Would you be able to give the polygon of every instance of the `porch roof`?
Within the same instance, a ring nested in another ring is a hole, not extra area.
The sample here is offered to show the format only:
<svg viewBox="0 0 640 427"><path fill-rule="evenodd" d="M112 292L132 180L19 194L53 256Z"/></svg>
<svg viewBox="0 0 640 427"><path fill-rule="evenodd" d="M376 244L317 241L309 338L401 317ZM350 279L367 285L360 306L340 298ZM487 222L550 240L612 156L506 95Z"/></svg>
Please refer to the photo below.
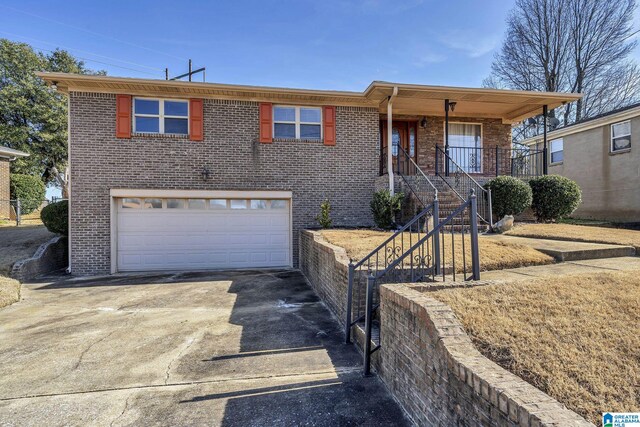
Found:
<svg viewBox="0 0 640 427"><path fill-rule="evenodd" d="M243 99L247 100L286 103L299 103L313 105L368 106L378 108L380 112L386 113L386 102L394 87L398 87L398 94L393 103L393 114L428 115L444 116L444 99L457 103L454 113L450 113L451 118L460 117L497 118L506 123L513 123L541 113L542 106L546 104L550 109L581 98L581 94L546 92L520 91L480 88L471 88L406 84L378 81L374 81L363 92L301 89L181 81L153 79L145 79L60 73L36 73L50 84L56 84L58 90L67 93L72 91L108 93L123 93L145 96L176 97L195 97L225 99Z"/></svg>
<svg viewBox="0 0 640 427"><path fill-rule="evenodd" d="M456 102L455 111L449 113L449 118L462 117L495 118L500 119L505 123L514 123L542 113L542 106L546 105L552 109L564 104L582 98L581 94L573 93L521 91L498 89L419 85L374 81L364 92L365 96L378 102L381 113L386 113L386 101L393 91L394 86L398 88L398 93L393 102L393 114L425 115L444 116L444 102L447 98L452 102Z"/></svg>

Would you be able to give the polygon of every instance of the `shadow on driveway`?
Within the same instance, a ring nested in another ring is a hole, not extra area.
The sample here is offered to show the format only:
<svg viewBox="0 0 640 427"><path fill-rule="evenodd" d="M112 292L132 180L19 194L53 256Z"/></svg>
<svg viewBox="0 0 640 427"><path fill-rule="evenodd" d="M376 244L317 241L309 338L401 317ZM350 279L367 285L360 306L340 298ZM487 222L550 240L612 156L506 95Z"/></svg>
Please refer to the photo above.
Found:
<svg viewBox="0 0 640 427"><path fill-rule="evenodd" d="M62 279L55 282L29 285L24 301L0 312L0 418L10 424L43 423L54 425L86 423L119 425L150 424L171 425L276 426L303 425L321 426L352 425L409 425L403 413L376 377L364 378L361 374L361 356L352 345L343 344L342 329L311 289L300 272L295 270L255 270L218 272L112 276L99 279Z"/></svg>

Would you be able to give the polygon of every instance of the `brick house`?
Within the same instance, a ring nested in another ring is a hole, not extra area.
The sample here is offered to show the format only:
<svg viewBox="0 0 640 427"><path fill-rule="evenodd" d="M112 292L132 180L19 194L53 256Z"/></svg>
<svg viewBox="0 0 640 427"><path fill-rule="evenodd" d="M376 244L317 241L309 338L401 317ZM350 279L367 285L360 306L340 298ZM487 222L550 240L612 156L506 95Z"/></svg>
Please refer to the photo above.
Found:
<svg viewBox="0 0 640 427"><path fill-rule="evenodd" d="M2 146L0 146L0 220L10 219L11 217L10 186L10 162L18 158L29 156L29 154L21 151Z"/></svg>
<svg viewBox="0 0 640 427"><path fill-rule="evenodd" d="M363 92L294 89L48 73L39 75L68 96L70 120L70 262L74 275L104 274L125 271L298 266L298 234L301 229L318 226L315 218L324 199L331 201L334 226L371 226L369 203L376 187L388 185L394 190L398 174L407 174L413 164L424 173L436 177L455 163L463 173L480 177L512 172L502 161L511 157L511 124L539 113L545 105L551 108L576 99L577 95L429 86L374 82ZM436 145L447 149L447 160L436 161ZM393 140L391 159L387 155L387 140Z"/></svg>
<svg viewBox="0 0 640 427"><path fill-rule="evenodd" d="M636 104L611 111L555 130L548 133L549 145L547 160L549 173L565 176L577 182L582 191L582 202L572 216L578 218L633 223L640 223L640 192L638 188L640 153L637 147L640 142L640 104ZM527 139L521 142L535 150L542 150L545 142L538 136Z"/></svg>

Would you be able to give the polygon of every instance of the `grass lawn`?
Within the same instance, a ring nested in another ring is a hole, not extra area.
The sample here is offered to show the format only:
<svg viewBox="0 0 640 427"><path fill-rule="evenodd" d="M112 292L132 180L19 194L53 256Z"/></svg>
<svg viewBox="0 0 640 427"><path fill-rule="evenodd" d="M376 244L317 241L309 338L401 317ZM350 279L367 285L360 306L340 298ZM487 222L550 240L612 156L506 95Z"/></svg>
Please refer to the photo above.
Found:
<svg viewBox="0 0 640 427"><path fill-rule="evenodd" d="M571 240L598 243L627 245L635 247L636 252L640 251L640 231L624 229L583 225L565 224L519 224L511 230L504 234L516 236L562 240Z"/></svg>
<svg viewBox="0 0 640 427"><path fill-rule="evenodd" d="M0 276L0 308L7 306L19 300L20 298L20 284L18 281L11 279L7 277Z"/></svg>
<svg viewBox="0 0 640 427"><path fill-rule="evenodd" d="M636 272L614 272L547 278L512 284L437 291L429 294L451 306L480 351L486 356L545 392L599 426L602 411L631 412L640 410L640 274Z"/></svg>
<svg viewBox="0 0 640 427"><path fill-rule="evenodd" d="M481 269L485 271L534 265L540 265L554 263L553 258L524 245L514 244L509 244L487 240L480 237L479 241ZM347 230L337 229L321 231L323 236L329 243L345 248L348 256L354 260L361 260L393 233L386 232L362 229L356 230ZM456 249L456 268L458 272L462 271L462 236L458 234L454 236ZM451 267L451 234L445 234L444 248L445 264ZM470 267L470 237L465 235L465 251L467 259L468 271ZM404 244L405 249L409 248L409 233L405 233ZM418 235L414 234L413 243L415 243Z"/></svg>
<svg viewBox="0 0 640 427"><path fill-rule="evenodd" d="M50 232L42 225L37 226L31 225L32 226L8 227L0 227L0 276L7 276L11 270L12 265L17 261L31 257L36 251L40 245L46 242L56 235Z"/></svg>

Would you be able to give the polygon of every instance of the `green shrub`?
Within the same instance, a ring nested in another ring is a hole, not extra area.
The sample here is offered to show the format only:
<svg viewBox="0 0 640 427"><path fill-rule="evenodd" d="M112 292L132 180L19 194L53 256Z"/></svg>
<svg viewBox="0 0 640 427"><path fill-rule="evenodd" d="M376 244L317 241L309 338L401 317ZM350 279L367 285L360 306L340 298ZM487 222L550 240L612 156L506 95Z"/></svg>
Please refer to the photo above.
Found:
<svg viewBox="0 0 640 427"><path fill-rule="evenodd" d="M10 198L13 200L21 200L21 214L29 214L38 208L45 199L46 191L45 185L40 178L31 175L19 174L10 174Z"/></svg>
<svg viewBox="0 0 640 427"><path fill-rule="evenodd" d="M404 195L403 193L398 193L392 196L389 190L381 190L373 194L374 195L370 205L374 220L377 227L384 229L390 229L395 222L395 215L401 210L401 206Z"/></svg>
<svg viewBox="0 0 640 427"><path fill-rule="evenodd" d="M320 213L316 217L316 219L322 228L330 228L332 224L332 220L330 216L331 210L332 209L330 203L327 198L320 206Z"/></svg>
<svg viewBox="0 0 640 427"><path fill-rule="evenodd" d="M554 175L549 175L533 179L529 183L532 190L532 208L538 220L544 222L556 221L573 213L581 202L581 191L578 185L573 181L565 177Z"/></svg>
<svg viewBox="0 0 640 427"><path fill-rule="evenodd" d="M50 204L43 208L41 212L41 220L48 230L52 232L64 235L68 235L68 202L65 200Z"/></svg>
<svg viewBox="0 0 640 427"><path fill-rule="evenodd" d="M506 215L516 215L522 212L527 208L531 206L532 200L532 191L530 186L521 180L510 176L499 176L489 181L485 187L491 190L492 205L492 209L498 220L501 219Z"/></svg>

